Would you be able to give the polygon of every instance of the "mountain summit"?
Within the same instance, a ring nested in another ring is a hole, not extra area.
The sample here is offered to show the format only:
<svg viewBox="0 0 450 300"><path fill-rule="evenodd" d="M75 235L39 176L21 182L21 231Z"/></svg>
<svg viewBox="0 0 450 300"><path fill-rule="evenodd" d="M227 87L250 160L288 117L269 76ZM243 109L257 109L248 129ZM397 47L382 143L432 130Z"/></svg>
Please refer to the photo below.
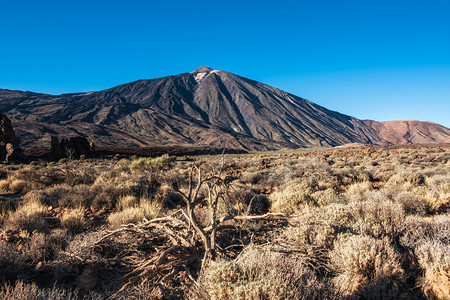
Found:
<svg viewBox="0 0 450 300"><path fill-rule="evenodd" d="M386 133L387 127L373 121L362 121L356 118L332 111L306 100L273 87L225 71L217 70L204 66L192 72L155 79L140 80L97 92L51 95L5 90L0 90L0 112L10 116L24 147L48 144L51 135L81 135L93 140L99 145L124 146L184 145L196 144L252 150L261 150L315 146L334 146L350 143L384 144L393 142L380 136L381 131L384 137L393 135ZM427 131L440 132L439 139L430 136L429 141L450 141L450 129L434 124L440 128ZM423 141L425 137L418 140Z"/></svg>

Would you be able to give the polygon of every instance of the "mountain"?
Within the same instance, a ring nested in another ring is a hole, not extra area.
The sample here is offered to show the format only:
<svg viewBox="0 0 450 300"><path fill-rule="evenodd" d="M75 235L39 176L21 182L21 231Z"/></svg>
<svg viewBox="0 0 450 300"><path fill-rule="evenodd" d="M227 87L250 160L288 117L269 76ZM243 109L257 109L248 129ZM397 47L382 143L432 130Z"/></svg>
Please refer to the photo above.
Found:
<svg viewBox="0 0 450 300"><path fill-rule="evenodd" d="M193 72L149 80L140 80L97 92L51 95L17 91L0 90L0 112L8 115L24 147L49 145L50 135L80 135L88 138L98 145L112 146L203 145L251 150L261 150L315 146L334 146L350 143L381 144L392 143L392 139L383 138L378 124L365 121L324 108L312 102L256 81L245 78L225 71L213 70L207 67L201 67ZM429 130L430 134L436 131Z"/></svg>
<svg viewBox="0 0 450 300"><path fill-rule="evenodd" d="M414 120L398 121L394 121L376 122L378 121L365 120L364 123L374 129L382 140L390 144L404 144L427 143L450 143L450 129L438 124L431 122L422 122Z"/></svg>

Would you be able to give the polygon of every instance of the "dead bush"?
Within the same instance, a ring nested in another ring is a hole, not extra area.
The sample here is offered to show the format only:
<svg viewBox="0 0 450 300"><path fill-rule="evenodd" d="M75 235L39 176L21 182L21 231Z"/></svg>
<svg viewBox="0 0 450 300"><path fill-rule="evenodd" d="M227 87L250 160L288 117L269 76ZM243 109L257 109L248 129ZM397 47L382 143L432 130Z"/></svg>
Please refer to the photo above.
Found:
<svg viewBox="0 0 450 300"><path fill-rule="evenodd" d="M39 233L34 233L26 243L23 249L23 258L28 261L34 264L43 261L53 258L56 253L67 246L68 240L66 233L62 230L56 230L49 234Z"/></svg>

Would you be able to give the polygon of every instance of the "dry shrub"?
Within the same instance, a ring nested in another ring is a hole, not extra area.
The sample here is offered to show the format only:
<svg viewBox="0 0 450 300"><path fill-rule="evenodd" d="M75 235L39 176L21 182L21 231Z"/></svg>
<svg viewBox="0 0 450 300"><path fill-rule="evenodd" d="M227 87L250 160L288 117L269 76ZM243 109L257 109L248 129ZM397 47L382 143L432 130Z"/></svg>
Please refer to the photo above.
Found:
<svg viewBox="0 0 450 300"><path fill-rule="evenodd" d="M400 237L400 242L403 246L408 247L414 249L423 244L429 241L434 241L445 244L450 244L450 215L443 215L430 218L426 218L417 216L408 216L405 221L405 229L404 234Z"/></svg>
<svg viewBox="0 0 450 300"><path fill-rule="evenodd" d="M387 239L378 240L368 236L361 236L342 237L336 241L335 248L330 253L330 259L332 265L339 276L335 277L335 282L342 294L350 296L361 296L365 299L397 299L401 285L404 283L404 271L401 266L401 256L389 243Z"/></svg>
<svg viewBox="0 0 450 300"><path fill-rule="evenodd" d="M443 212L445 213L449 211L450 207L450 176L446 174L447 175L436 175L430 178L427 178L427 187L422 186L416 189L419 194L425 199L428 205L428 209L430 213Z"/></svg>
<svg viewBox="0 0 450 300"><path fill-rule="evenodd" d="M117 228L122 225L131 224L129 223L136 224L141 222L145 219L149 220L157 217L162 207L161 202L144 198L142 198L137 206L133 206L124 208L125 209L109 214L108 221L112 228Z"/></svg>
<svg viewBox="0 0 450 300"><path fill-rule="evenodd" d="M42 300L46 299L51 300L72 300L79 299L77 291L53 287L54 288L40 288L34 283L29 284L22 281L17 281L14 285L6 284L0 287L0 299L7 300ZM96 297L93 295L88 295L84 298L89 299L100 299L100 297Z"/></svg>
<svg viewBox="0 0 450 300"><path fill-rule="evenodd" d="M162 156L154 158L139 158L134 160L130 162L129 169L133 172L138 173L140 172L165 170L170 168L175 160L175 157L171 157L167 154L162 155Z"/></svg>
<svg viewBox="0 0 450 300"><path fill-rule="evenodd" d="M5 225L10 229L19 229L26 230L31 233L35 230L41 231L46 229L47 224L44 218L48 211L47 207L37 200L32 199L24 203L18 207L16 211L11 213L8 218Z"/></svg>
<svg viewBox="0 0 450 300"><path fill-rule="evenodd" d="M401 186L408 183L413 185L414 186L419 186L425 184L425 176L422 174L415 172L410 173L406 172L402 172L394 175L390 177L388 181L386 182L386 186L391 187Z"/></svg>
<svg viewBox="0 0 450 300"><path fill-rule="evenodd" d="M424 272L424 276L422 286L423 291L427 298L434 299L450 299L450 244L435 240L429 240L417 247L415 252L418 258L419 263Z"/></svg>
<svg viewBox="0 0 450 300"><path fill-rule="evenodd" d="M265 173L268 171L262 171L256 168L250 168L243 173L239 179L242 183L250 185L256 185L265 177ZM1 180L0 182L1 184Z"/></svg>
<svg viewBox="0 0 450 300"><path fill-rule="evenodd" d="M315 200L316 203L320 206L325 206L334 203L341 203L345 202L345 200L343 196L338 192L335 189L329 188L325 190L319 190L312 194L312 196Z"/></svg>
<svg viewBox="0 0 450 300"><path fill-rule="evenodd" d="M79 207L79 208L65 210L61 216L61 226L63 227L71 233L75 234L80 232L86 227L87 223L85 219L85 212L83 208Z"/></svg>
<svg viewBox="0 0 450 300"><path fill-rule="evenodd" d="M9 192L10 181L7 179L1 179L0 182L0 191L5 192Z"/></svg>
<svg viewBox="0 0 450 300"><path fill-rule="evenodd" d="M353 232L360 234L364 234L379 238L386 236L390 237L393 240L404 232L405 227L404 218L405 220L405 215L402 204L394 203L390 201L363 201L365 202L352 203L349 207L349 211L353 218L354 222L348 225L351 227Z"/></svg>
<svg viewBox="0 0 450 300"><path fill-rule="evenodd" d="M369 182L364 182L360 183L352 184L349 188L345 194L349 201L354 202L362 201L366 199L371 191L373 190L372 184Z"/></svg>
<svg viewBox="0 0 450 300"><path fill-rule="evenodd" d="M305 209L304 213L291 221L292 225L283 232L282 239L287 240L293 239L293 244L306 252L314 253L313 249L332 249L336 235L349 229L349 224L353 223L353 219L349 211L348 206L340 204L334 204L319 208Z"/></svg>
<svg viewBox="0 0 450 300"><path fill-rule="evenodd" d="M26 265L24 264L22 256L17 253L15 249L14 244L6 242L7 241L0 240L0 283L18 278L21 274L25 274L27 269Z"/></svg>
<svg viewBox="0 0 450 300"><path fill-rule="evenodd" d="M12 199L4 197L0 197L0 227L6 219L7 219L10 212L10 211L14 210L16 203L17 202Z"/></svg>
<svg viewBox="0 0 450 300"><path fill-rule="evenodd" d="M118 210L121 210L132 207L136 207L139 203L139 199L135 196L131 195L127 195L125 196L121 196L118 201L116 206Z"/></svg>
<svg viewBox="0 0 450 300"><path fill-rule="evenodd" d="M187 299L212 299L216 300L227 299L320 299L318 298L338 299L339 295L335 292L331 283L325 279L318 278L315 273L302 264L302 261L290 256L268 250L259 250L251 248L246 250L237 260L228 262L222 261L216 262L212 262L207 268L203 270L197 282L191 289L187 296Z"/></svg>
<svg viewBox="0 0 450 300"><path fill-rule="evenodd" d="M243 183L250 185L256 185L260 187L272 188L281 186L288 182L292 181L296 176L296 166L290 165L276 165L278 166L262 169L254 167L248 169L241 175L240 180Z"/></svg>
<svg viewBox="0 0 450 300"><path fill-rule="evenodd" d="M43 191L35 192L34 195L41 197L41 201L53 207L59 206L71 208L86 207L92 206L97 209L105 209L105 210L114 208L119 197L127 193L127 189L120 185L104 184L90 186L86 185L79 185L72 187L66 184L62 184L47 189Z"/></svg>
<svg viewBox="0 0 450 300"><path fill-rule="evenodd" d="M278 212L289 214L291 214L301 210L306 205L315 205L315 202L311 195L314 191L307 183L294 180L287 185L285 189L272 193L269 197L272 203L271 211Z"/></svg>
<svg viewBox="0 0 450 300"><path fill-rule="evenodd" d="M31 182L19 179L13 179L9 184L9 192L14 193L19 193L24 194L31 190L32 190L32 184Z"/></svg>
<svg viewBox="0 0 450 300"><path fill-rule="evenodd" d="M234 187L226 191L223 198L218 204L217 215L220 219L220 217L224 217L229 215L244 214L250 213L248 214L258 215L263 214L268 212L270 206L270 202L266 196L261 194L257 194L252 191L248 189L236 187L235 189ZM178 200L178 203L182 202Z"/></svg>
<svg viewBox="0 0 450 300"><path fill-rule="evenodd" d="M46 196L44 202L55 207L55 206L70 207L79 207L88 206L90 198L89 190L89 186L83 185L72 187L66 184L62 184L50 188L45 191Z"/></svg>
<svg viewBox="0 0 450 300"><path fill-rule="evenodd" d="M64 230L56 230L49 234L39 233L34 233L29 239L24 246L23 251L23 258L28 261L35 263L53 258L56 253L67 246L68 238Z"/></svg>
<svg viewBox="0 0 450 300"><path fill-rule="evenodd" d="M395 201L401 203L404 209L406 214L412 214L423 215L426 213L427 209L427 203L426 201L415 194L410 192L405 191L400 193L395 196Z"/></svg>
<svg viewBox="0 0 450 300"><path fill-rule="evenodd" d="M387 237L393 241L404 232L405 228L404 219L405 215L400 204L396 204L388 201L382 202L366 201L366 202L346 204L333 204L326 206L315 208L306 208L300 216L290 220L291 226L285 230L280 239L285 241L289 240L305 253L310 253L310 260L314 265L317 260L318 262L317 268L321 268L321 260L323 261L324 252L332 249L336 238L340 235L364 234L377 238Z"/></svg>

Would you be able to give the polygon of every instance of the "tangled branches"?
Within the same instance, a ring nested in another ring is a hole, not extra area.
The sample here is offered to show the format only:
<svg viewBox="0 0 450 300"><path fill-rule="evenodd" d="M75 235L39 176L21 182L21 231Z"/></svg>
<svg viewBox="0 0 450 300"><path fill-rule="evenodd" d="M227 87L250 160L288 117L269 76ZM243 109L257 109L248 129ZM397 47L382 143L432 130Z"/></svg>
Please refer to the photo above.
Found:
<svg viewBox="0 0 450 300"><path fill-rule="evenodd" d="M273 220L285 219L282 214L248 215L249 208L247 214L218 216L219 203L223 201L229 188L229 184L223 174L223 160L219 172L205 171L205 166L193 164L188 175L188 188L183 190L175 185L174 189L184 199L184 205L168 216L149 220L137 225L130 224L109 233L95 243L95 247L107 247L109 240L120 238L133 239L128 250L119 257L115 256L110 258L111 263L125 265L128 271L122 276L120 289L110 297L114 298L128 287L138 282L147 282L151 284L153 289L153 294L165 297L182 294L194 281L195 277L208 262L215 259L219 256L226 256L233 249L243 249L243 244L251 242L251 238L236 245L236 240L242 238L242 231L239 225L249 221L256 221L263 220L269 223ZM207 224L199 222L196 215L196 207L200 205L207 213L208 220ZM218 245L217 237L232 237L228 244ZM246 235L255 234L247 230Z"/></svg>

